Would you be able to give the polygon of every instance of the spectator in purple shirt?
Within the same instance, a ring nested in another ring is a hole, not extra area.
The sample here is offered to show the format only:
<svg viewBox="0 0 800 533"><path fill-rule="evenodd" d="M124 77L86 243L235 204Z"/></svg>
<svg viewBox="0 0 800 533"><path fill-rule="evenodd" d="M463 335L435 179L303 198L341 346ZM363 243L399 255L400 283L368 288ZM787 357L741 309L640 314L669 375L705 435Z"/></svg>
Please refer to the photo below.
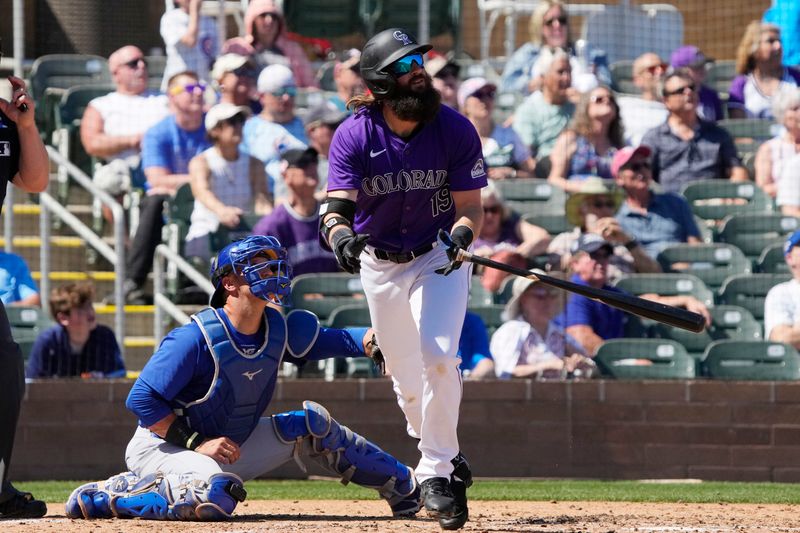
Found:
<svg viewBox="0 0 800 533"><path fill-rule="evenodd" d="M272 213L261 219L253 229L253 235L268 235L276 237L286 249L295 275L324 272L338 272L339 268L333 253L322 248L318 240L319 226L319 203L314 195L319 180L317 172L318 166L318 154L314 148L288 150L282 155L281 166L282 174L287 190L286 201L276 206Z"/></svg>
<svg viewBox="0 0 800 533"><path fill-rule="evenodd" d="M800 85L800 70L783 66L783 51L779 27L753 20L747 27L737 50L736 69L738 74L731 83L728 107L730 118L772 118L771 107L771 98L785 85L796 86Z"/></svg>
<svg viewBox="0 0 800 533"><path fill-rule="evenodd" d="M79 284L72 283L54 289L51 293L49 302L51 313L57 324L41 333L35 342L27 365L26 378L75 377L125 377L125 369L120 350L113 331L109 327L98 324L93 306L94 287L89 283Z"/></svg>
<svg viewBox="0 0 800 533"><path fill-rule="evenodd" d="M722 102L718 94L715 90L704 84L706 77L708 65L713 63L713 59L707 58L696 46L686 45L678 48L671 54L670 65L672 69L686 68L697 86L699 99L698 114L702 119L712 122L716 122L724 117Z"/></svg>

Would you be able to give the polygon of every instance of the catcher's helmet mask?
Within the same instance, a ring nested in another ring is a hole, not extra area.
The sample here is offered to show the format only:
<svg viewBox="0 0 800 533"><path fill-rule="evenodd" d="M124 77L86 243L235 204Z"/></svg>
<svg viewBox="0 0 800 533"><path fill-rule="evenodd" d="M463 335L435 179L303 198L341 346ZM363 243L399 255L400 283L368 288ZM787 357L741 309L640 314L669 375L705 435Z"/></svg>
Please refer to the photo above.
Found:
<svg viewBox="0 0 800 533"><path fill-rule="evenodd" d="M428 44L419 44L411 33L402 28L389 28L378 33L367 42L362 52L360 64L361 75L369 89L376 98L390 98L394 93L396 86L396 77L387 70L388 66L405 56L416 53L424 54L433 48Z"/></svg>
<svg viewBox="0 0 800 533"><path fill-rule="evenodd" d="M274 236L251 236L232 243L223 248L211 262L210 277L215 290L210 300L210 306L216 308L223 306L228 295L222 283L224 277L234 272L244 278L254 296L280 306L287 305L291 289L292 269L287 260L287 251ZM255 263L256 258L266 259Z"/></svg>

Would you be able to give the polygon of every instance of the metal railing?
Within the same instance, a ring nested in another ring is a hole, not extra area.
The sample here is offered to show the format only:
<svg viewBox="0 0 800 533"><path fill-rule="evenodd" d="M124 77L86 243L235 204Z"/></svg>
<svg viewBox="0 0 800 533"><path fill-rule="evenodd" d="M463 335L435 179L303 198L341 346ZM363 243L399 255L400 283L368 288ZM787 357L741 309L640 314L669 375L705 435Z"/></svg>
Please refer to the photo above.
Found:
<svg viewBox="0 0 800 533"><path fill-rule="evenodd" d="M124 209L113 197L93 184L93 180L50 145L46 146L50 160L61 169L65 169L68 175L78 184L89 191L93 196L110 209L114 231L114 249L105 243L101 237L74 215L47 192L40 193L40 250L41 290L42 305L46 308L48 304L50 285L50 238L51 234L50 219L51 211L86 241L88 245L95 249L114 265L115 277L114 283L115 319L115 336L124 356L125 317L124 306L125 298L123 286L126 272L125 242L126 236Z"/></svg>
<svg viewBox="0 0 800 533"><path fill-rule="evenodd" d="M212 283L181 256L165 244L159 244L155 250L153 271L154 277L154 340L158 344L164 335L164 310L174 319L181 324L189 323L190 318L165 295L165 273L166 263L173 265L210 296L214 290Z"/></svg>

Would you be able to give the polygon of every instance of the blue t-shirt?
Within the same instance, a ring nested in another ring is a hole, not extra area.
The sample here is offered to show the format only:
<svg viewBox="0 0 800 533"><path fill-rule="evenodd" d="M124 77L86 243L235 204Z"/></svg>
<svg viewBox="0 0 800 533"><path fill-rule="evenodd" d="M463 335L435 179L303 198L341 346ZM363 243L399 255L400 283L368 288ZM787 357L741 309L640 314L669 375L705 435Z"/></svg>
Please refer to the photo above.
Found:
<svg viewBox="0 0 800 533"><path fill-rule="evenodd" d="M700 238L700 233L688 203L683 197L673 193L667 193L661 194L651 193L651 200L646 213L632 211L627 204L623 204L615 216L624 231L635 238L643 247L649 256L655 258L664 248L677 243L686 243L689 236Z"/></svg>
<svg viewBox="0 0 800 533"><path fill-rule="evenodd" d="M22 300L30 296L38 293L38 289L32 277L29 269L23 258L17 255L0 251L0 300L5 305Z"/></svg>
<svg viewBox="0 0 800 533"><path fill-rule="evenodd" d="M142 166L145 170L151 167L164 167L172 174L187 174L190 160L211 146L210 142L207 138L204 125L193 131L185 130L179 127L174 115L170 115L149 129L145 133L142 143Z"/></svg>
<svg viewBox="0 0 800 533"><path fill-rule="evenodd" d="M605 340L624 337L625 315L623 311L608 306L602 303L577 294L571 294L563 311L555 320L556 324L566 329L571 326L584 325L590 326L596 334ZM570 280L580 285L589 286L578 275L573 275ZM624 291L604 284L603 289L621 293Z"/></svg>
<svg viewBox="0 0 800 533"><path fill-rule="evenodd" d="M163 340L154 354L147 363L132 388L125 405L139 418L140 426L149 427L173 412L171 405L175 401L187 403L203 397L208 391L214 378L215 368L213 357L198 325L193 322L172 330ZM361 341L367 328L349 328L345 329L321 328L313 346L301 361L288 356L283 360L295 362L319 360L332 357L355 357L364 355ZM217 309L235 344L243 351L259 348L263 344L266 329L263 322L258 332L248 335L238 332L232 325L223 309Z"/></svg>
<svg viewBox="0 0 800 533"><path fill-rule="evenodd" d="M288 149L305 149L308 143L304 127L301 120L296 117L291 121L285 124L280 124L266 120L259 116L254 116L245 123L243 130L243 139L239 149L264 163L268 181L269 190L277 196L285 196L285 188L282 184L280 155ZM276 188L280 190L276 194Z"/></svg>
<svg viewBox="0 0 800 533"><path fill-rule="evenodd" d="M795 66L800 65L800 4L795 0L773 0L773 6L766 10L763 17L763 22L775 24L780 28L783 51L783 64L790 66Z"/></svg>
<svg viewBox="0 0 800 533"><path fill-rule="evenodd" d="M125 373L125 367L118 344L113 331L105 325L99 325L92 331L86 344L80 353L73 353L70 345L67 331L64 326L57 324L41 333L35 341L26 369L26 378L73 377L89 372L99 372L108 377L122 377Z"/></svg>
<svg viewBox="0 0 800 533"><path fill-rule="evenodd" d="M462 360L460 367L462 372L466 370L472 370L483 359L492 359L489 346L489 340L486 327L480 316L475 313L468 311L466 314L459 342L459 346L458 355Z"/></svg>

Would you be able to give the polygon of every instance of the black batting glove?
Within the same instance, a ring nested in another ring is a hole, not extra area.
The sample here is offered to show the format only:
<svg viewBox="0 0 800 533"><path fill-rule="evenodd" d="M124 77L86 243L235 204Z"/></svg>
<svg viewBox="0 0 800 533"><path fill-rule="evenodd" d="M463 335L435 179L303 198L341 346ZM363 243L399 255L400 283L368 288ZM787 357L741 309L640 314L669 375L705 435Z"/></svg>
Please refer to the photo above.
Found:
<svg viewBox="0 0 800 533"><path fill-rule="evenodd" d="M458 250L466 250L472 242L474 235L471 229L463 224L455 227L449 237L450 244L446 247L445 251L450 262L445 266L435 270L436 274L447 275L460 268L462 261L456 261ZM439 242L447 242L447 240L442 238L442 232L446 237L447 233L440 229Z"/></svg>
<svg viewBox="0 0 800 533"><path fill-rule="evenodd" d="M349 228L338 230L333 236L332 248L338 262L342 269L351 274L357 274L360 270L360 256L364 249L369 238L369 234L363 234L357 235Z"/></svg>

